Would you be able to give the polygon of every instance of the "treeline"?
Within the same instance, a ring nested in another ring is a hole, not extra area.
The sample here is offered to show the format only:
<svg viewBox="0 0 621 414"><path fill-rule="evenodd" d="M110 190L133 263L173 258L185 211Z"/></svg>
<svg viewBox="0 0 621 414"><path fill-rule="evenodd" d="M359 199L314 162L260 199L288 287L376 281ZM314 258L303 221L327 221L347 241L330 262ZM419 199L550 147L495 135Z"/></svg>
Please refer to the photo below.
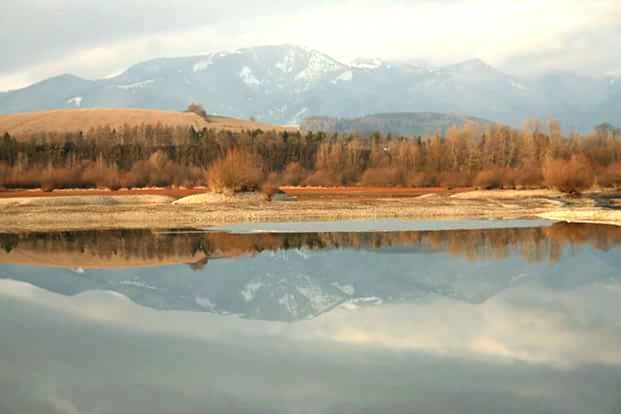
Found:
<svg viewBox="0 0 621 414"><path fill-rule="evenodd" d="M376 134L369 138L350 135L261 131L230 132L159 125L126 126L118 130L105 127L74 133L48 133L16 138L6 134L0 139L0 187L8 189L21 188L132 188L150 186L208 186L215 191L263 189L269 191L283 185L335 186L350 185L415 187L436 186L448 187L513 188L555 187L568 192L577 192L595 185L606 187L621 186L621 136L613 128L599 128L590 134L563 136L557 121L545 125L532 121L517 129L501 126L482 126L468 121L463 128L450 128L446 134L415 138L395 137Z"/></svg>

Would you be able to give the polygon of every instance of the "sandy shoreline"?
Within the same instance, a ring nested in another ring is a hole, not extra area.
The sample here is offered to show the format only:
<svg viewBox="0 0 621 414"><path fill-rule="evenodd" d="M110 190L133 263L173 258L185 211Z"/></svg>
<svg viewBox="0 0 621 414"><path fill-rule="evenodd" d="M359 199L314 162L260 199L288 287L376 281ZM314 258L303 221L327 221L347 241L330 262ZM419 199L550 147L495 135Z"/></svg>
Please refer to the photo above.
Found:
<svg viewBox="0 0 621 414"><path fill-rule="evenodd" d="M214 199L205 203L175 203L173 198L153 196L124 196L122 200L103 196L70 198L31 199L13 199L7 198L0 200L0 232L51 231L100 229L141 229L204 228L216 225L252 222L275 222L292 221L391 218L414 219L496 219L543 218L551 220L596 223L621 224L621 211L599 206L602 194L592 194L578 199L547 191L508 191L482 191L454 194L444 193L424 194L418 197L402 198L373 198L303 199L295 201L267 201L257 197L248 197L223 201L207 195L206 199Z"/></svg>

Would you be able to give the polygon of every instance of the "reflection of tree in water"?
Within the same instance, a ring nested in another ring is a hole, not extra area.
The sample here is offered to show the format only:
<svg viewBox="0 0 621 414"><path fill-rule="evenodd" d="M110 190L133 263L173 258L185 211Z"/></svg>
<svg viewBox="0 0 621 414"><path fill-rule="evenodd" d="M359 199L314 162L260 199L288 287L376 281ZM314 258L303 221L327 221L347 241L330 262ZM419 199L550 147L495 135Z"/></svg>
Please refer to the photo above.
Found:
<svg viewBox="0 0 621 414"><path fill-rule="evenodd" d="M45 252L52 261L55 255L70 255L110 260L122 266L123 260L139 262L175 261L179 263L191 263L192 269L203 269L209 258L230 257L256 254L265 251L297 249L381 249L396 248L415 251L447 252L451 255L464 257L473 261L505 258L516 252L530 262L537 262L545 260L558 261L564 248L577 249L582 245L589 244L598 249L606 250L621 244L621 228L614 226L558 223L548 227L528 228L436 231L325 233L286 233L236 234L217 232L200 233L194 232L170 232L160 233L147 230L127 230L8 234L0 234L0 255L6 263L11 261L11 253Z"/></svg>
<svg viewBox="0 0 621 414"><path fill-rule="evenodd" d="M0 239L0 246L6 253L10 253L18 244L19 240L18 236L14 234L4 234Z"/></svg>

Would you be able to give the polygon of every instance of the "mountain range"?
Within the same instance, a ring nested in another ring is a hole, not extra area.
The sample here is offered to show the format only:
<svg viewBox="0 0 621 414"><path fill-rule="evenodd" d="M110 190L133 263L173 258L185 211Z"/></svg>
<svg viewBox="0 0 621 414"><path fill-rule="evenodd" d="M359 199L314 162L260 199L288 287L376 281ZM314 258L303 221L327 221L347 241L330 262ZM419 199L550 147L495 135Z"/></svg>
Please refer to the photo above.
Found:
<svg viewBox="0 0 621 414"><path fill-rule="evenodd" d="M621 76L613 75L596 77L564 72L551 72L528 78L521 78L504 72L477 59L440 67L423 64L384 61L379 59L360 59L345 63L317 51L290 45L256 47L190 57L159 58L134 65L119 75L97 80L88 80L67 74L51 78L22 89L0 93L0 114L77 107L133 107L173 110L182 110L191 102L203 103L211 114L222 114L280 124L299 124L307 117L322 116L355 118L375 113L426 112L461 114L519 126L526 118L558 119L566 130L586 131L603 122L621 126Z"/></svg>
<svg viewBox="0 0 621 414"><path fill-rule="evenodd" d="M356 118L314 117L308 117L301 122L300 127L302 131L322 132L329 133L370 135L377 132L399 136L424 136L431 135L438 131L445 133L448 128L452 126L462 127L467 122L474 122L480 125L489 125L493 122L479 118L453 114L418 112L420 113L392 113L374 114Z"/></svg>

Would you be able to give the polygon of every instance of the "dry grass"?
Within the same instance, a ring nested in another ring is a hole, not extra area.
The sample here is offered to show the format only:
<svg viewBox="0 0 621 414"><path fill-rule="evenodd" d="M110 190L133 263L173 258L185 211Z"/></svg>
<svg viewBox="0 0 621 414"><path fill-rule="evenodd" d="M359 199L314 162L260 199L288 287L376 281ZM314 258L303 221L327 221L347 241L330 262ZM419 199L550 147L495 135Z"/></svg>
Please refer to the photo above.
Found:
<svg viewBox="0 0 621 414"><path fill-rule="evenodd" d="M488 199L520 199L539 198L546 197L550 198L557 197L561 197L563 194L558 191L546 189L538 189L534 190L481 190L462 192L451 196L451 198L465 200Z"/></svg>
<svg viewBox="0 0 621 414"><path fill-rule="evenodd" d="M158 204L126 204L56 205L52 206L32 205L27 206L7 205L0 216L0 231L11 232L84 229L143 228L163 229L170 228L203 228L218 224L248 222L258 222L387 218L418 219L483 218L515 218L534 217L538 214L559 210L559 206L552 206L544 199L521 199L508 204L501 204L494 200L481 199L473 200L454 199L439 193L436 197L427 198L405 197L387 198L379 196L374 198L340 197L302 200L290 202L272 202L257 200L247 202L181 203L173 204L169 202Z"/></svg>
<svg viewBox="0 0 621 414"><path fill-rule="evenodd" d="M621 210L614 210L598 208L581 208L583 209L560 210L542 213L538 215L539 217L551 220L582 223L587 223L604 224L621 226Z"/></svg>
<svg viewBox="0 0 621 414"><path fill-rule="evenodd" d="M30 197L8 198L0 198L0 207L45 207L91 206L95 205L106 206L133 205L156 205L169 204L173 202L175 198L161 195L87 195L85 196L68 196L46 197Z"/></svg>
<svg viewBox="0 0 621 414"><path fill-rule="evenodd" d="M56 190L47 192L39 189L30 190L8 191L0 191L0 200L6 198L39 198L77 196L83 196L87 197L94 196L126 196L153 195L171 197L176 199L206 192L208 190L204 187L188 188L183 188L179 187L175 188L169 187L162 188L154 187L149 187L138 189L122 189L115 191L104 189L70 189Z"/></svg>
<svg viewBox="0 0 621 414"><path fill-rule="evenodd" d="M210 116L208 122L195 113L140 109L130 109L94 108L92 109L72 109L0 115L0 134L7 132L11 135L17 137L43 132L66 132L87 131L90 127L94 128L108 125L112 128L120 128L124 125L137 126L144 124L160 124L174 127L179 126L192 126L197 129L208 128L238 132L242 130L253 130L257 129L282 131L292 129L273 125L226 117Z"/></svg>

